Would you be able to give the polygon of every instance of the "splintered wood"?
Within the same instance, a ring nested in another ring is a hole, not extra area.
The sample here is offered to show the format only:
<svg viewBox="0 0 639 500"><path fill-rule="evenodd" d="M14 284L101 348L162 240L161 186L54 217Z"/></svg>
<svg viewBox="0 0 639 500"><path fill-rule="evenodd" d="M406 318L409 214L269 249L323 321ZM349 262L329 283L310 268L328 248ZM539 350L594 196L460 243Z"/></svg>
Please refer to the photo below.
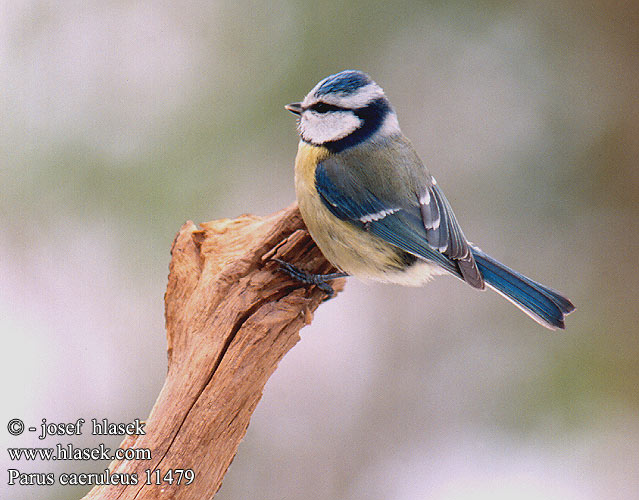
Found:
<svg viewBox="0 0 639 500"><path fill-rule="evenodd" d="M205 223L198 228L191 221L184 224L173 242L168 283L165 299L165 314L168 348L168 371L165 383L146 423L146 434L126 438L123 443L124 447L150 449L151 460L117 460L111 463L108 471L111 477L137 478L137 484L115 484L95 486L84 499L210 499L216 493L246 431L252 414L261 397L265 384L281 359L299 340L299 330L311 321L315 310L326 296L321 290L294 281L279 269L272 256L314 273L325 273L334 271L309 236L297 207L293 205L268 217L244 216ZM187 486L184 473L178 485L178 470L193 471L193 481ZM336 291L340 291L345 284L343 279L332 282Z"/></svg>

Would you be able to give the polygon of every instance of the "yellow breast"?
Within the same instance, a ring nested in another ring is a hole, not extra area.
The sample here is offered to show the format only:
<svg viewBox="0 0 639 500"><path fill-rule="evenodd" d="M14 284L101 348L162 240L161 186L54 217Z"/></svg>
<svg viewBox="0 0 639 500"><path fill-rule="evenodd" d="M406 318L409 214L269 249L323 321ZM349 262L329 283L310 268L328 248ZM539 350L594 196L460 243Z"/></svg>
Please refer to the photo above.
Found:
<svg viewBox="0 0 639 500"><path fill-rule="evenodd" d="M359 277L384 281L398 281L394 276L403 266L401 252L383 240L338 218L331 213L322 201L317 191L315 183L315 172L317 164L327 158L330 153L326 148L313 146L300 141L295 167L295 181L296 193L301 214L311 235L327 259L340 270ZM424 278L420 278L414 282L405 284L416 284L424 282Z"/></svg>
<svg viewBox="0 0 639 500"><path fill-rule="evenodd" d="M317 164L325 159L329 156L329 151L324 147L316 146L300 141L295 164L296 189L300 183L314 187L315 181L315 171Z"/></svg>

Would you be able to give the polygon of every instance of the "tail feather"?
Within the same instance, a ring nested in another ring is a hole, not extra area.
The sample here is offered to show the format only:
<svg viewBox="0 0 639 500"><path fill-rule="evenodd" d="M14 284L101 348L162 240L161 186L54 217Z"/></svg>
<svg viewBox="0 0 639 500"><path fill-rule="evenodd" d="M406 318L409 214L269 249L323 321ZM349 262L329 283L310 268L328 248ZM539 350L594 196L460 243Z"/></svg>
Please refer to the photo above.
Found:
<svg viewBox="0 0 639 500"><path fill-rule="evenodd" d="M476 248L472 248L473 255L487 285L502 295L540 324L550 329L565 328L564 320L566 315L572 312L575 308L568 298L558 292L532 280L500 263Z"/></svg>

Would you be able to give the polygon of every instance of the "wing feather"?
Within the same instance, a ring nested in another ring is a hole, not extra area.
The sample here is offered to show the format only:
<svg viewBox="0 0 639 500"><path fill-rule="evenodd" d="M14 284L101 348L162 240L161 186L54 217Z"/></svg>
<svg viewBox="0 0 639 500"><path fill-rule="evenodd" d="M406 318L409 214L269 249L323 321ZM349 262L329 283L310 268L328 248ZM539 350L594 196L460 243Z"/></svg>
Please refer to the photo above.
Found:
<svg viewBox="0 0 639 500"><path fill-rule="evenodd" d="M315 176L316 189L325 205L335 216L367 231L406 251L426 260L435 262L451 273L463 279L476 288L484 288L483 278L476 265L468 243L445 196L432 177L425 172L424 178L416 181L423 186L421 193L393 193L384 186L373 188L363 175L357 175L357 169L334 157L330 157L317 165Z"/></svg>

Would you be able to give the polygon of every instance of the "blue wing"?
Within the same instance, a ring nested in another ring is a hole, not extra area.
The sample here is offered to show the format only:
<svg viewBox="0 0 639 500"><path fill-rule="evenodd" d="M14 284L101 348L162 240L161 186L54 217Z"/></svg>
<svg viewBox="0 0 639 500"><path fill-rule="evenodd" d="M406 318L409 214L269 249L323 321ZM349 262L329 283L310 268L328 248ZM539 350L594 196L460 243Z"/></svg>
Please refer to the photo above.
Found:
<svg viewBox="0 0 639 500"><path fill-rule="evenodd" d="M407 193L382 186L374 190L369 187L366 177L357 176L358 169L345 168L343 164L332 157L317 165L315 177L316 188L324 204L335 216L375 235L405 251L424 259L435 263L478 288L483 288L483 280L476 266L468 244L445 197L432 178L427 174L417 183L422 185L421 192Z"/></svg>
<svg viewBox="0 0 639 500"><path fill-rule="evenodd" d="M422 186L421 192L417 191L412 198L401 186L381 186L374 190L367 186L371 183L355 169L348 169L336 160L329 158L317 166L315 178L317 191L326 207L337 217L377 236L409 253L438 264L443 268L477 288L484 288L484 282L504 296L531 317L548 328L564 328L564 317L574 310L574 305L563 295L509 268L468 244L444 195L430 176L416 184Z"/></svg>

